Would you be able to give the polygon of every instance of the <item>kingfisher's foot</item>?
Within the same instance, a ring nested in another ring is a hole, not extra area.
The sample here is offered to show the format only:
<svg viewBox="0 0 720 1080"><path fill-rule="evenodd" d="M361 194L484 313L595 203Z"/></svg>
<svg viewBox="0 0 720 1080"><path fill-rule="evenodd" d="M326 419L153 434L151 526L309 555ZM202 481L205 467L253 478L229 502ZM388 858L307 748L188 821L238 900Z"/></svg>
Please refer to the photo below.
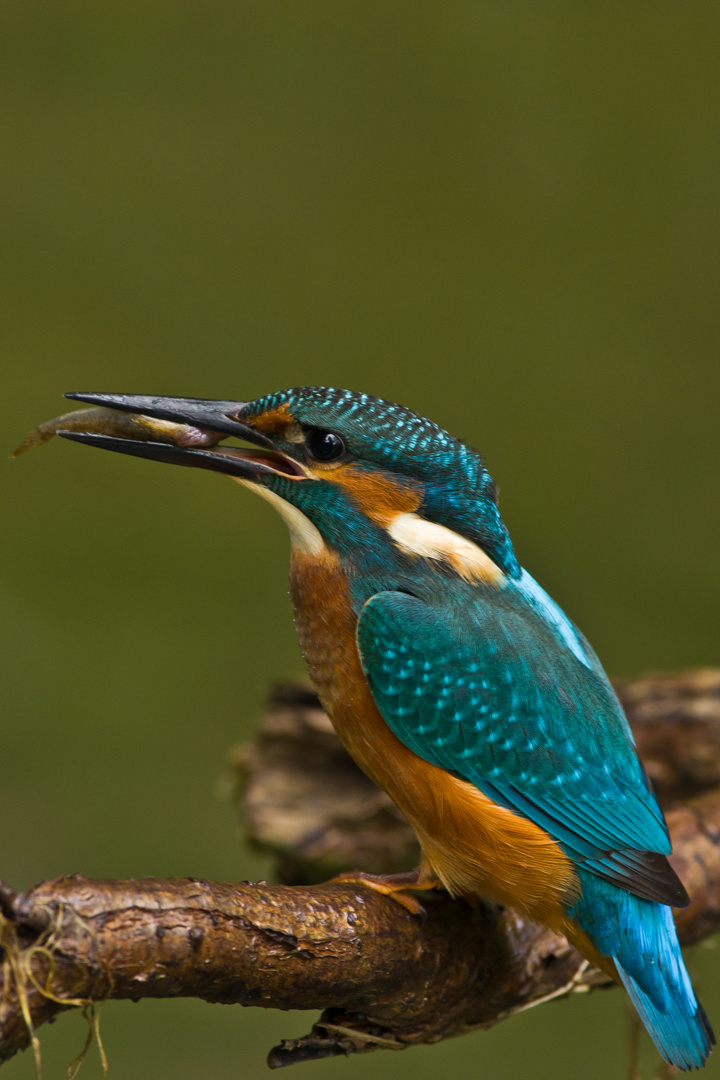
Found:
<svg viewBox="0 0 720 1080"><path fill-rule="evenodd" d="M330 882L364 885L383 895L388 896L412 914L424 918L426 917L426 911L416 898L407 894L404 890L409 889L424 891L440 887L440 882L425 875L421 867L413 870L391 874L372 874L357 870L345 872L333 877Z"/></svg>

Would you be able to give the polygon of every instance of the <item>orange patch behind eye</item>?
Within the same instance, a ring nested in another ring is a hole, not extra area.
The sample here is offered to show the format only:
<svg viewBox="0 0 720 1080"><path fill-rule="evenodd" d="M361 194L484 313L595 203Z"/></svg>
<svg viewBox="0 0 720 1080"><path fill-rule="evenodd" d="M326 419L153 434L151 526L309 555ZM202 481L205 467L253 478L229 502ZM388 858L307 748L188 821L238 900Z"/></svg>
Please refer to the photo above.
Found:
<svg viewBox="0 0 720 1080"><path fill-rule="evenodd" d="M419 507L422 500L422 488L420 484L407 480L401 482L393 480L385 474L373 473L358 469L351 465L343 465L331 470L322 470L321 479L339 484L343 488L366 516L382 527L387 528L398 514L411 513Z"/></svg>

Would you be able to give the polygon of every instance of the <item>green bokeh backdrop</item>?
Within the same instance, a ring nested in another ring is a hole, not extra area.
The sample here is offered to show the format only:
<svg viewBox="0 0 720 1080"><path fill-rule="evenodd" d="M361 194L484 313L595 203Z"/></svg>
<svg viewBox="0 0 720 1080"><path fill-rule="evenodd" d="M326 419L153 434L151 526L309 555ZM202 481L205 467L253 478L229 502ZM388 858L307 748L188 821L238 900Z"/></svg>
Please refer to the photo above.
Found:
<svg viewBox="0 0 720 1080"><path fill-rule="evenodd" d="M62 390L102 390L242 399L307 382L361 389L409 404L482 449L501 488L503 509L522 560L581 625L613 673L718 663L720 391L718 54L720 11L716 3L406 2L159 0L8 0L0 11L2 380L7 452L33 425L63 410ZM217 794L229 745L249 736L268 682L301 671L286 594L284 529L268 507L219 478L96 453L59 441L0 470L3 504L0 805L3 879L20 888L65 871L107 876L190 875L233 880L268 872L240 844L231 809ZM501 1080L605 1079L624 1074L626 1012L619 992L542 1008L491 1031L431 1049L299 1067L294 1076L350 1080L376 1072L422 1080L443 1069ZM170 1002L107 1005L102 1025L114 1077L263 1078L266 1047L307 1028L313 1017ZM44 1030L45 1080L61 1076L85 1037L78 1016ZM690 961L708 1010L720 1027L720 977L713 950L703 949ZM5 1068L8 1080L34 1075L28 1055ZM720 1077L718 1056L706 1075Z"/></svg>

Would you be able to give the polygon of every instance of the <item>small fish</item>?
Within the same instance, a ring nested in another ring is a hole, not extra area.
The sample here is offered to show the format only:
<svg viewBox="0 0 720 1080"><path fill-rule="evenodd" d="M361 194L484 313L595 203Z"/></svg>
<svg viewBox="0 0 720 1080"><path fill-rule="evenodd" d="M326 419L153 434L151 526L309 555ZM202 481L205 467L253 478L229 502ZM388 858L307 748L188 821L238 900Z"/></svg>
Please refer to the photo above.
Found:
<svg viewBox="0 0 720 1080"><path fill-rule="evenodd" d="M213 447L225 436L221 433L129 412L122 412L101 406L72 411L42 423L26 436L11 455L15 457L46 442L59 431L70 431L108 435L134 441L157 442L189 448Z"/></svg>

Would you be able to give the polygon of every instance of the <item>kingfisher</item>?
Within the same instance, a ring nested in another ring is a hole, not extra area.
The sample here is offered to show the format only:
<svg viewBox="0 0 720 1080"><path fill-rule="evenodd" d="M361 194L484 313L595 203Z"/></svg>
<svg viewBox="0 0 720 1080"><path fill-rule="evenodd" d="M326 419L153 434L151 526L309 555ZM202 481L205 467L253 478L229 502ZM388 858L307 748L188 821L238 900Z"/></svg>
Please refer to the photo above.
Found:
<svg viewBox="0 0 720 1080"><path fill-rule="evenodd" d="M65 437L122 453L226 474L274 505L289 527L291 545L290 592L302 652L320 698L350 756L400 807L416 832L422 853L418 870L402 875L349 874L417 911L420 904L404 890L443 887L454 896L477 897L506 906L566 936L582 955L624 986L663 1059L684 1071L702 1066L716 1040L684 966L671 911L690 902L666 856L672 851L665 820L639 758L627 720L599 660L582 634L520 563L498 509L497 490L478 452L410 409L360 392L304 386L244 402L76 392L65 396L154 421L150 440L73 430ZM230 436L250 447L220 446Z"/></svg>

